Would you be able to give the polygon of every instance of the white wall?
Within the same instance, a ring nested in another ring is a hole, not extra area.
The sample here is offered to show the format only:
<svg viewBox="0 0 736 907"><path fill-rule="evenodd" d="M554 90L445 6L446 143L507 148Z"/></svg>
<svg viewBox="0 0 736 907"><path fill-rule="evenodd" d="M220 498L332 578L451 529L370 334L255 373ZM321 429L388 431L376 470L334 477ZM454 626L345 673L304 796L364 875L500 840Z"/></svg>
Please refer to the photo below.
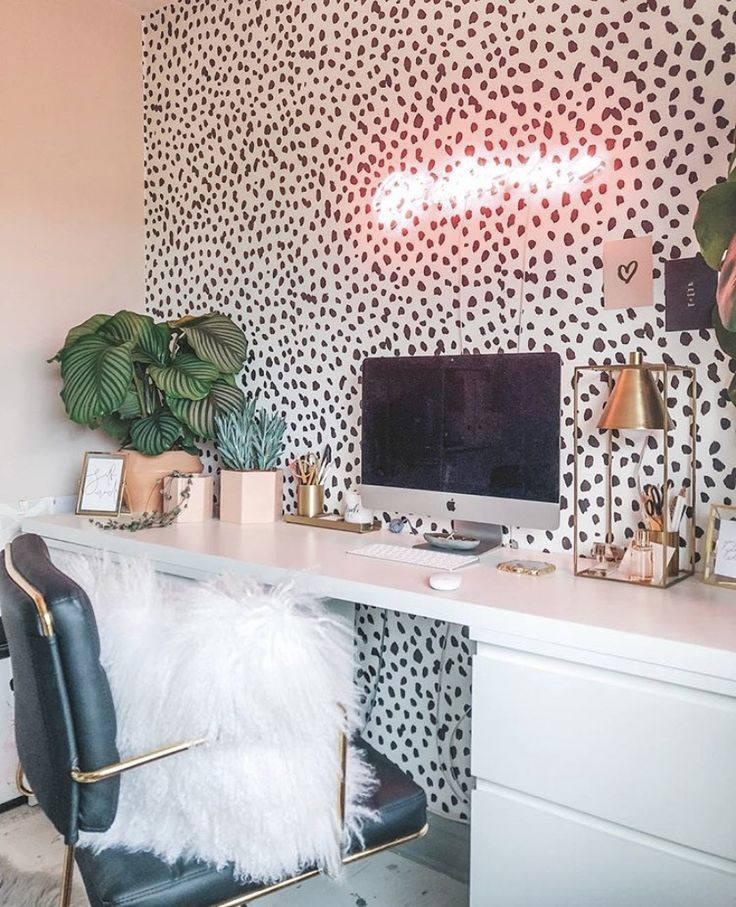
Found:
<svg viewBox="0 0 736 907"><path fill-rule="evenodd" d="M83 451L109 446L106 437L68 423L60 400L58 366L45 363L62 343L67 329L95 312L143 308L143 180L141 43L139 14L110 0L3 0L0 21L0 420L3 429L0 459L0 502L74 493Z"/></svg>

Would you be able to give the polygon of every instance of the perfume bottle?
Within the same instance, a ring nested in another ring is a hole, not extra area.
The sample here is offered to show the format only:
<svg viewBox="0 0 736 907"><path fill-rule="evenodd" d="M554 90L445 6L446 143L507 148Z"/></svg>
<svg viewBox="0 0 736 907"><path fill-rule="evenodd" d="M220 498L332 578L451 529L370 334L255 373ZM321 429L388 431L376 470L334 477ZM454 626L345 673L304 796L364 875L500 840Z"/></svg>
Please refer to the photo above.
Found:
<svg viewBox="0 0 736 907"><path fill-rule="evenodd" d="M653 578L653 550L649 535L649 529L637 529L631 547L631 559L630 578L632 582L651 583Z"/></svg>

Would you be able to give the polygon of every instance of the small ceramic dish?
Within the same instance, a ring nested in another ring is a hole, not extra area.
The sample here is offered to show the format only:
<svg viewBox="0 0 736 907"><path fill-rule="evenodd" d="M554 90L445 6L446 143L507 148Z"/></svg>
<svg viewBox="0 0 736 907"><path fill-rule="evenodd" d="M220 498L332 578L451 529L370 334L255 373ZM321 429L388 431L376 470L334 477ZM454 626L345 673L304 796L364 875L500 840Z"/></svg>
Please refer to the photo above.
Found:
<svg viewBox="0 0 736 907"><path fill-rule="evenodd" d="M467 551L475 549L480 543L480 539L476 538L445 533L424 533L424 538L427 543L436 548L444 550Z"/></svg>

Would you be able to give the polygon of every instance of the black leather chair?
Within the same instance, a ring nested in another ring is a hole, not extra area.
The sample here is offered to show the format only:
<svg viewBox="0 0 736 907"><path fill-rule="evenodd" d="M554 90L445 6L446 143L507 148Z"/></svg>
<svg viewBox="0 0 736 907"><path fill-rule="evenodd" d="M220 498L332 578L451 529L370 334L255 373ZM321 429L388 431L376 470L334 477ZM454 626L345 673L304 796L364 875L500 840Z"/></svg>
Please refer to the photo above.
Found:
<svg viewBox="0 0 736 907"><path fill-rule="evenodd" d="M7 545L0 571L0 606L11 655L16 702L16 737L22 769L39 804L66 843L60 907L68 906L75 858L92 907L233 907L318 874L308 866L301 875L267 887L237 881L229 870L217 871L205 863L182 859L170 866L151 853L132 853L122 849L110 849L97 854L82 848L74 850L80 832L103 832L111 826L116 814L121 773L157 759L173 756L200 741L179 742L155 752L121 760L116 745L116 714L107 677L99 661L100 645L94 613L85 592L51 563L44 541L38 536L24 535ZM388 760L364 743L362 745L380 780L372 805L380 819L365 826L363 850L351 849L343 859L347 863L416 838L426 832L426 799L422 790Z"/></svg>

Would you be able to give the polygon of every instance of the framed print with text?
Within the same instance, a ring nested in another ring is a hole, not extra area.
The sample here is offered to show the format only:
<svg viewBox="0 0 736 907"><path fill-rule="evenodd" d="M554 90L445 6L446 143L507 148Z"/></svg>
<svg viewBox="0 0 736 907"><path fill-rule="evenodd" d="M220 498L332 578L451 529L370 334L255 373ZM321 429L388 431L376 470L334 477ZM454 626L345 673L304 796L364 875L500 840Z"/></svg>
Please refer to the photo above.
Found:
<svg viewBox="0 0 736 907"><path fill-rule="evenodd" d="M711 504L706 537L704 575L704 582L736 589L736 507L723 504Z"/></svg>
<svg viewBox="0 0 736 907"><path fill-rule="evenodd" d="M125 478L126 455L122 453L89 452L85 454L75 514L81 515L118 517L121 509Z"/></svg>

